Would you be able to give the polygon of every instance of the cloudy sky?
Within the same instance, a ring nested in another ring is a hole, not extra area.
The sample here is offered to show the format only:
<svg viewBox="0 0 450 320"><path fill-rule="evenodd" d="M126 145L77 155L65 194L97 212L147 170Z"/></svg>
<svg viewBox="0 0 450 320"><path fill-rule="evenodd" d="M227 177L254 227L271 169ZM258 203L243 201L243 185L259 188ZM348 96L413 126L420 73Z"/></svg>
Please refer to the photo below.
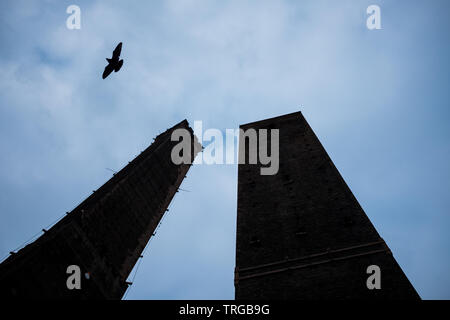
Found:
<svg viewBox="0 0 450 320"><path fill-rule="evenodd" d="M450 191L449 60L450 3L446 1L332 1L214 1L210 0L122 1L3 1L0 6L0 257L5 255L78 204L111 177L109 168L117 171L148 146L156 135L183 119L203 121L203 128L236 128L241 124L301 110L353 192L422 298L450 298L450 232ZM126 299L234 299L234 275L237 165L199 165L192 168L181 187L188 191L177 194L161 227L149 245ZM101 76L108 56L121 40L125 64L120 72L102 81ZM368 30L366 8L372 4L380 5L382 30ZM71 3L81 7L81 30L68 30L66 9Z"/></svg>

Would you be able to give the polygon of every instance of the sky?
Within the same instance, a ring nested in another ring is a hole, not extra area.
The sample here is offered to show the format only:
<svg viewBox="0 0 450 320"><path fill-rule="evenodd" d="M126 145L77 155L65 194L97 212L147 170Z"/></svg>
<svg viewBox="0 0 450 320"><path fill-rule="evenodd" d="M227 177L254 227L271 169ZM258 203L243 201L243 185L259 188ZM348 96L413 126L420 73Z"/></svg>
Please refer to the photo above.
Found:
<svg viewBox="0 0 450 320"><path fill-rule="evenodd" d="M4 256L77 205L112 176L110 169L118 171L150 144L155 136L182 120L203 121L203 128L233 129L242 124L298 111L302 112L373 224L392 250L395 258L423 299L450 299L450 233L450 176L449 119L450 49L448 37L450 26L448 1L355 1L177 0L155 1L44 1L2 0L0 6L0 257ZM149 244L126 299L233 299L237 192L237 165L202 165L192 167L175 198L156 235ZM105 80L101 77L107 58L120 40L124 62L122 69ZM377 4L381 10L381 30L369 30L366 26L367 6ZM81 30L68 30L66 8L73 3L81 8Z"/></svg>

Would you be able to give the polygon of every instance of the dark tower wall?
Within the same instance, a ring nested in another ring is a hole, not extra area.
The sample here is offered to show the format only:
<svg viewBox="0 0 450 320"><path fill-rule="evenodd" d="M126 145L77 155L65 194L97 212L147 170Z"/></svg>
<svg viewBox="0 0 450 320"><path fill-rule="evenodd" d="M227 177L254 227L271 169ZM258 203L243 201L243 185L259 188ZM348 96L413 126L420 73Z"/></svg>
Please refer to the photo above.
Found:
<svg viewBox="0 0 450 320"><path fill-rule="evenodd" d="M127 287L126 280L190 168L190 164L174 165L171 159L171 150L178 141L170 141L173 130L180 128L187 129L193 138L193 132L185 120L156 137L152 145L143 152L37 240L11 256L0 265L0 297L34 298L121 299ZM66 270L69 265L79 265L82 273L81 290L69 290L66 285L67 277ZM195 137L192 141L192 160L201 149ZM87 271L90 275L89 280L83 276Z"/></svg>
<svg viewBox="0 0 450 320"><path fill-rule="evenodd" d="M420 298L394 258L389 248L377 232L334 165L302 114L299 112L240 126L244 129L279 129L279 144L280 166L277 175L260 175L260 165L242 164L238 165L238 193L235 292L236 299L416 299ZM369 275L365 272L369 265L378 265L381 270L381 290L369 290L365 284Z"/></svg>

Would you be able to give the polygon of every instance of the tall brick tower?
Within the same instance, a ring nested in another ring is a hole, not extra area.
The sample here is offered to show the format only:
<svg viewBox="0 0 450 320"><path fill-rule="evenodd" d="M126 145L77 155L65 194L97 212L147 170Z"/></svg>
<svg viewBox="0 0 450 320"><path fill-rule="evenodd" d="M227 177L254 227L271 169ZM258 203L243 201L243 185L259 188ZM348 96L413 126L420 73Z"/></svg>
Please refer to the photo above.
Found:
<svg viewBox="0 0 450 320"><path fill-rule="evenodd" d="M300 112L278 117L243 125L240 129L279 129L279 172L275 175L260 175L260 165L242 164L238 165L238 192L235 292L236 299L421 299L395 260L389 248L377 232L341 176L316 136ZM367 272L367 268L372 265L379 266L380 289L369 289L366 283L374 271Z"/></svg>
<svg viewBox="0 0 450 320"><path fill-rule="evenodd" d="M121 299L127 287L126 280L190 168L190 164L175 165L171 160L172 147L179 142L171 140L171 133L176 129L187 129L191 137L191 151L192 161L201 149L186 119L157 137L152 145L144 151L100 188L35 241L18 252L11 255L0 265L0 297L35 298L88 299ZM69 276L66 272L69 265L78 265L82 272L81 289L68 289L66 282Z"/></svg>

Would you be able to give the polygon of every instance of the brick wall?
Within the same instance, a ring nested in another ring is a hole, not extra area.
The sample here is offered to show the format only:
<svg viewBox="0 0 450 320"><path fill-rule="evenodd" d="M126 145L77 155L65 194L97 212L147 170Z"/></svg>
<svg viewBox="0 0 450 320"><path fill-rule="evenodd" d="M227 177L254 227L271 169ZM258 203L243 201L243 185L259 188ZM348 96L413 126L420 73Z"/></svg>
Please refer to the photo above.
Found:
<svg viewBox="0 0 450 320"><path fill-rule="evenodd" d="M126 280L190 168L189 164L174 165L170 158L172 149L177 142L171 142L171 132L178 128L188 129L192 138L194 134L185 120L156 137L152 145L144 151L119 172L37 240L11 256L0 265L0 297L82 299L121 299L127 287ZM82 290L68 290L66 284L67 277L66 270L69 265L78 265L83 273L90 272L89 279L82 277ZM200 149L198 143L192 139L192 158Z"/></svg>
<svg viewBox="0 0 450 320"><path fill-rule="evenodd" d="M237 299L306 299L395 298L402 299L419 297L357 201L301 113L296 113L243 125L241 129L279 129L280 165L277 175L260 175L260 165L242 164L238 165L238 193L235 292ZM381 268L382 290L368 290L366 284L366 268L373 263Z"/></svg>

